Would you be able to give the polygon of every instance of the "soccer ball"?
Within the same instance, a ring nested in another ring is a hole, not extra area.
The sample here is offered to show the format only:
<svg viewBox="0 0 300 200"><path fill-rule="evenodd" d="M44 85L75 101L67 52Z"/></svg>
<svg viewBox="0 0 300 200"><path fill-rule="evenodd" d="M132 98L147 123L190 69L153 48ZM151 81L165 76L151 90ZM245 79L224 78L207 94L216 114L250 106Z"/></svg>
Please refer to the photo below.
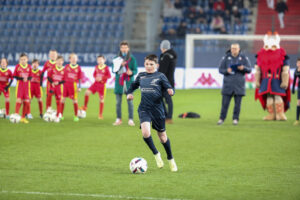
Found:
<svg viewBox="0 0 300 200"><path fill-rule="evenodd" d="M78 112L78 117L81 118L86 118L86 111L85 111L81 109L79 109Z"/></svg>
<svg viewBox="0 0 300 200"><path fill-rule="evenodd" d="M147 165L147 161L143 158L137 157L133 159L132 159L129 166L130 167L130 171L134 174L136 174L145 173L147 170L148 166Z"/></svg>
<svg viewBox="0 0 300 200"><path fill-rule="evenodd" d="M18 114L11 114L9 119L11 123L19 123L21 119L21 116Z"/></svg>
<svg viewBox="0 0 300 200"><path fill-rule="evenodd" d="M5 116L6 111L5 113L6 110L4 109L0 109L0 118L4 118Z"/></svg>
<svg viewBox="0 0 300 200"><path fill-rule="evenodd" d="M52 122L53 120L53 114L52 114L48 112L47 112L43 115L43 119L47 122Z"/></svg>

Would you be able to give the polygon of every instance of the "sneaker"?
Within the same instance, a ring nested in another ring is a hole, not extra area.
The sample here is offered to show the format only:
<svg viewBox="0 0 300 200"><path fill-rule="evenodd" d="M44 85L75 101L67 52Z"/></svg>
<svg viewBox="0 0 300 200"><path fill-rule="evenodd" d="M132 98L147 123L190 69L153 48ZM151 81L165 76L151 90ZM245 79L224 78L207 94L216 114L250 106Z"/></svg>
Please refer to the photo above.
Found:
<svg viewBox="0 0 300 200"><path fill-rule="evenodd" d="M4 118L9 119L10 117L10 115L5 115Z"/></svg>
<svg viewBox="0 0 300 200"><path fill-rule="evenodd" d="M299 125L299 120L297 120L292 124L296 126L297 125Z"/></svg>
<svg viewBox="0 0 300 200"><path fill-rule="evenodd" d="M87 109L87 107L83 106L82 106L78 109L86 111Z"/></svg>
<svg viewBox="0 0 300 200"><path fill-rule="evenodd" d="M219 120L217 123L217 125L222 125L224 122L224 120L220 119Z"/></svg>
<svg viewBox="0 0 300 200"><path fill-rule="evenodd" d="M118 118L117 118L115 122L112 124L115 126L121 125L122 124L122 120Z"/></svg>
<svg viewBox="0 0 300 200"><path fill-rule="evenodd" d="M173 173L174 172L178 171L177 165L176 164L174 158L170 160L168 160L169 162L170 169Z"/></svg>
<svg viewBox="0 0 300 200"><path fill-rule="evenodd" d="M238 120L236 119L233 120L233 125L238 125Z"/></svg>
<svg viewBox="0 0 300 200"><path fill-rule="evenodd" d="M160 152L158 152L158 153L154 155L156 162L158 168L163 168L164 164L163 160L162 160Z"/></svg>
<svg viewBox="0 0 300 200"><path fill-rule="evenodd" d="M40 118L43 119L43 114L40 114Z"/></svg>
<svg viewBox="0 0 300 200"><path fill-rule="evenodd" d="M133 120L131 119L129 119L128 124L130 126L135 126L135 124Z"/></svg>
<svg viewBox="0 0 300 200"><path fill-rule="evenodd" d="M62 117L61 115L60 120L63 121L64 119L63 115Z"/></svg>
<svg viewBox="0 0 300 200"><path fill-rule="evenodd" d="M26 115L26 118L29 119L33 119L33 117L31 113L30 113Z"/></svg>
<svg viewBox="0 0 300 200"><path fill-rule="evenodd" d="M173 120L171 119L167 119L165 120L166 124L173 124Z"/></svg>
<svg viewBox="0 0 300 200"><path fill-rule="evenodd" d="M75 115L73 121L76 122L80 121L78 120L80 119L76 116Z"/></svg>
<svg viewBox="0 0 300 200"><path fill-rule="evenodd" d="M26 124L30 123L29 122L26 118L21 118L20 122Z"/></svg>
<svg viewBox="0 0 300 200"><path fill-rule="evenodd" d="M104 119L102 115L99 115L98 118L99 120L103 120Z"/></svg>

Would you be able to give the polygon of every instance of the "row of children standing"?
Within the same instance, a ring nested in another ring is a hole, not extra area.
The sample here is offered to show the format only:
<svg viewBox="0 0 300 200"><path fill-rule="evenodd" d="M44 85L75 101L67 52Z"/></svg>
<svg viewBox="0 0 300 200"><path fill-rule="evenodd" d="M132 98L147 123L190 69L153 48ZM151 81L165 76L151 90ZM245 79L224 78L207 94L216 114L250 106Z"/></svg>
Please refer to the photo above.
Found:
<svg viewBox="0 0 300 200"><path fill-rule="evenodd" d="M9 98L10 93L9 88L12 84L14 77L17 81L16 90L16 100L15 113L19 114L20 109L23 103L23 109L21 119L21 123L30 123L26 118L32 119L30 103L33 97L37 97L41 119L43 116L42 85L45 72L47 72L46 101L46 111L51 107L52 96L55 96L57 111L57 117L62 120L64 119L63 114L66 97L72 99L74 107L74 120L75 122L79 121L78 114L78 93L81 89L81 68L77 63L78 58L76 54L72 53L69 57L69 63L64 68L64 59L62 56L58 56L56 50L50 50L49 55L49 60L44 65L42 70L38 69L40 62L36 59L34 59L31 64L28 64L28 56L24 53L21 54L19 60L19 64L16 65L13 73L7 68L8 62L6 58L1 58L0 79L0 96L3 92L5 99L5 114L8 119L9 115L10 109ZM99 119L103 119L104 100L106 88L106 82L111 76L108 68L105 64L105 57L101 55L97 57L97 65L95 68L94 74L95 81L91 87L85 92L85 103L82 109L86 111L90 94L98 92L100 99Z"/></svg>

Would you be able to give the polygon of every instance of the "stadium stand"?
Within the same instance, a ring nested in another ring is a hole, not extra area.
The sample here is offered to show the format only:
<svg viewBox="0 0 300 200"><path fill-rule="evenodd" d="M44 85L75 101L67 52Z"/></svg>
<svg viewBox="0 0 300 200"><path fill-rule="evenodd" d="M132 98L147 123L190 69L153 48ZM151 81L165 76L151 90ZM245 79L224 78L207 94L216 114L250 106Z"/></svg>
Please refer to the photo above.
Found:
<svg viewBox="0 0 300 200"><path fill-rule="evenodd" d="M0 25L1 29L0 36L0 50L2 53L15 52L46 52L53 47L60 52L75 52L79 53L100 52L114 52L118 47L119 41L123 39L124 35L123 18L123 13L125 4L125 0L104 0L100 1L94 0L1 0L0 14Z"/></svg>

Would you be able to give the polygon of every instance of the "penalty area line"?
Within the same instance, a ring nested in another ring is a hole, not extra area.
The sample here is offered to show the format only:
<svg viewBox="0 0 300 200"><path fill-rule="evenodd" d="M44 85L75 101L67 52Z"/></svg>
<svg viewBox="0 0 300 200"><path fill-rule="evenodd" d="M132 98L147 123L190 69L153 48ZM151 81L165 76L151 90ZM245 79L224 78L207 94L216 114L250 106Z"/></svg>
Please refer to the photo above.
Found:
<svg viewBox="0 0 300 200"><path fill-rule="evenodd" d="M71 193L65 193L49 192L45 192L27 191L9 191L4 190L0 191L1 194L19 194L34 195L53 196L70 196L85 197L104 198L123 199L127 199L146 200L189 200L187 199L176 199L172 198L146 197L141 197L135 196L137 197L132 196L116 195L97 194L89 194Z"/></svg>

